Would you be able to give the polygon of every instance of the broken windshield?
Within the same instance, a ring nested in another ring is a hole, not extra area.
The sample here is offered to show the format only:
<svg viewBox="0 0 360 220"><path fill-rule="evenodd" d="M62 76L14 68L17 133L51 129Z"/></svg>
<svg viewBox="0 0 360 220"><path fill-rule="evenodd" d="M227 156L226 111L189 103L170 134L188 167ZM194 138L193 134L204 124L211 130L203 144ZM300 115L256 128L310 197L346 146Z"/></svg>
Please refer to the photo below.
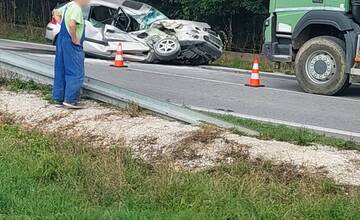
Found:
<svg viewBox="0 0 360 220"><path fill-rule="evenodd" d="M140 26L140 30L144 30L149 28L154 22L161 20L168 19L165 15L156 9L152 7L151 7L145 12L137 15L133 15L134 19L138 22Z"/></svg>

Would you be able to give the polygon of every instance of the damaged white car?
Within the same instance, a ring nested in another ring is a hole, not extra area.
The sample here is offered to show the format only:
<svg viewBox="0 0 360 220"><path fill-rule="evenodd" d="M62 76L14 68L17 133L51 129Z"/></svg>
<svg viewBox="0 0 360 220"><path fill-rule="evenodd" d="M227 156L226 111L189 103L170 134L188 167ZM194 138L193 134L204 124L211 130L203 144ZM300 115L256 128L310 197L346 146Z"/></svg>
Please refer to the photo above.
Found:
<svg viewBox="0 0 360 220"><path fill-rule="evenodd" d="M84 9L84 16L86 21L84 49L88 55L104 57L114 57L119 42L121 42L125 53L125 59L155 63L163 63L168 62L195 65L206 64L217 59L221 56L223 49L223 44L218 34L211 30L211 27L205 23L181 20L170 20L162 13L153 7L146 4L130 0L92 0L88 8ZM60 30L60 24L58 24L54 18L46 27L46 38L54 43Z"/></svg>

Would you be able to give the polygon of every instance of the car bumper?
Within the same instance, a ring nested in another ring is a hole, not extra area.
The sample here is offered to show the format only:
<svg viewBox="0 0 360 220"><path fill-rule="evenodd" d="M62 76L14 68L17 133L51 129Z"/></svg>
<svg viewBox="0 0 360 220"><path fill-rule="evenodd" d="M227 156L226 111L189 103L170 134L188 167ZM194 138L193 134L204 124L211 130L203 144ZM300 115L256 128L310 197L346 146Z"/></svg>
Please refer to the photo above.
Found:
<svg viewBox="0 0 360 220"><path fill-rule="evenodd" d="M213 61L221 57L221 56L223 52L222 48L220 48L209 42L205 41L201 41L194 43L194 42L191 44L187 43L185 44L181 44L182 50L181 55L182 59L189 59L189 60L200 56L210 61Z"/></svg>
<svg viewBox="0 0 360 220"><path fill-rule="evenodd" d="M45 37L48 40L54 42L55 39L60 30L60 29L59 25L52 24L48 24L46 28Z"/></svg>

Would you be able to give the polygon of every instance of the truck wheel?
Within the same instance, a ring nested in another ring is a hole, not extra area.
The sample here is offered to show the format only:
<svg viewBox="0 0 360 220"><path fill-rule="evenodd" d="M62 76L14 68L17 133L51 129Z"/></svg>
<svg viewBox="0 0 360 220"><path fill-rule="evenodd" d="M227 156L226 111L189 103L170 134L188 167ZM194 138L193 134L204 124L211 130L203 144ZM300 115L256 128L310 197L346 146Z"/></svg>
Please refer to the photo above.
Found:
<svg viewBox="0 0 360 220"><path fill-rule="evenodd" d="M297 54L295 66L297 79L303 90L309 93L328 95L334 95L346 89L349 85L349 74L345 73L345 67L346 63L345 56L345 45L343 41L337 38L328 36L323 36L314 38L306 42L300 49Z"/></svg>

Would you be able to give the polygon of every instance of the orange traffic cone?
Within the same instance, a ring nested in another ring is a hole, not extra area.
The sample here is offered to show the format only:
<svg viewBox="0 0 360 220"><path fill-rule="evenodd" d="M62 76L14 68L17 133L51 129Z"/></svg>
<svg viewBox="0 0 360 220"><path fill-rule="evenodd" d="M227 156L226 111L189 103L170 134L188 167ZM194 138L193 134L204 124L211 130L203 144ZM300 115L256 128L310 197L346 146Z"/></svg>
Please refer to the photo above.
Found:
<svg viewBox="0 0 360 220"><path fill-rule="evenodd" d="M114 65L111 66L116 67L120 67L118 68L124 67L128 67L125 64L123 56L124 54L122 47L122 45L123 44L119 43L116 53Z"/></svg>
<svg viewBox="0 0 360 220"><path fill-rule="evenodd" d="M253 87L264 87L264 85L261 85L260 76L259 64L259 60L256 58L253 63L253 68L251 72L251 77L248 84L246 84L246 86Z"/></svg>

